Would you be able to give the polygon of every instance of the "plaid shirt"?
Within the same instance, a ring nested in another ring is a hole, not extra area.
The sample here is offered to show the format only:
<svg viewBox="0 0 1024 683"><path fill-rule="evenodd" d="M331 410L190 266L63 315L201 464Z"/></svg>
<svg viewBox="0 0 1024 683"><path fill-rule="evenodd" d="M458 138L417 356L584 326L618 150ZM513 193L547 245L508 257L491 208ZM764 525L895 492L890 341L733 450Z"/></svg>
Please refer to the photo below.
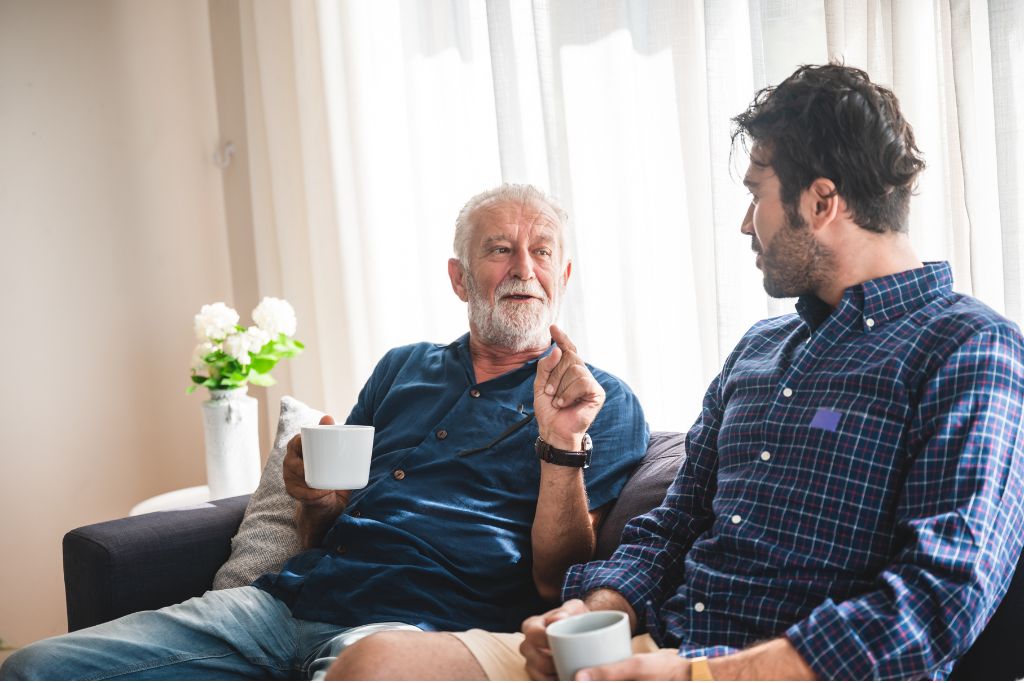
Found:
<svg viewBox="0 0 1024 683"><path fill-rule="evenodd" d="M687 457L661 507L628 523L619 549L610 560L572 567L562 592L566 600L605 586L621 593L635 609L640 623L661 645L679 648L681 656L718 656L769 638L786 636L819 677L831 679L944 678L980 632L1007 589L1024 541L1024 425L1024 341L1018 328L975 299L953 292L949 264L934 263L848 288L835 311L813 297L800 299L798 313L760 322L745 335L707 391L701 415L686 437Z"/></svg>

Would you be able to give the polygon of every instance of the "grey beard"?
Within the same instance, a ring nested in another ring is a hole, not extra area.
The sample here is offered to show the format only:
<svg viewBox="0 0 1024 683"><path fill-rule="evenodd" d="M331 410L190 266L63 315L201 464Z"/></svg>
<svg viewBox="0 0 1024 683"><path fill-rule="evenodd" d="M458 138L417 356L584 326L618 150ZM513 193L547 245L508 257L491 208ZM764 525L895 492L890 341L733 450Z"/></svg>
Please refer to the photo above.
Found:
<svg viewBox="0 0 1024 683"><path fill-rule="evenodd" d="M500 300L492 306L481 295L471 277L467 277L467 286L469 297L469 308L468 313L471 326L479 335L482 341L495 346L506 348L515 353L548 345L550 341L550 325L557 319L560 301L560 293L543 306L532 305L513 308L504 306Z"/></svg>

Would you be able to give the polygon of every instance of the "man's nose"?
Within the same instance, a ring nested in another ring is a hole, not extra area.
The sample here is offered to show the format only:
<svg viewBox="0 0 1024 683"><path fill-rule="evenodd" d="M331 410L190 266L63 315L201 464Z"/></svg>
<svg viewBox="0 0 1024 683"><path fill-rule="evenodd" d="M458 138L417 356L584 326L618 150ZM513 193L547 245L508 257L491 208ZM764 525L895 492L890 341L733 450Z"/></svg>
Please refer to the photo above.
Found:
<svg viewBox="0 0 1024 683"><path fill-rule="evenodd" d="M754 231L753 220L754 206L753 202L751 202L741 223L741 233L747 235L753 235Z"/></svg>
<svg viewBox="0 0 1024 683"><path fill-rule="evenodd" d="M511 274L515 277L521 280L528 280L534 278L534 264L532 256L529 250L515 250L513 254L512 261Z"/></svg>

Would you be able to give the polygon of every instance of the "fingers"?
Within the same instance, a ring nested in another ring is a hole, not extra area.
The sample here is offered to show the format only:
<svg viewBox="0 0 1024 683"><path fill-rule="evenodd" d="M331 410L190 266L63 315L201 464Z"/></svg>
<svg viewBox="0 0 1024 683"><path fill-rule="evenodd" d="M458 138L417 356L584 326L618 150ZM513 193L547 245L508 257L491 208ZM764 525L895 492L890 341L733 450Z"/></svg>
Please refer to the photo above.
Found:
<svg viewBox="0 0 1024 683"><path fill-rule="evenodd" d="M524 640L520 646L520 651L524 658L526 670L532 680L549 680L553 678L555 673L553 660L548 645L545 629L547 614L528 618L523 622L522 629Z"/></svg>
<svg viewBox="0 0 1024 683"><path fill-rule="evenodd" d="M538 364L538 382L541 378L541 366L546 372L544 387L544 393L550 396L556 396L558 388L565 373L572 368L581 367L586 371L586 367L573 345L569 341L567 345L559 344L548 357ZM564 334L559 331L563 338L568 341ZM557 326L552 326L552 331L557 330Z"/></svg>
<svg viewBox="0 0 1024 683"><path fill-rule="evenodd" d="M544 394L552 371L556 367L562 356L562 351L557 346L549 355L539 360L537 366L534 387L534 396L536 397Z"/></svg>
<svg viewBox="0 0 1024 683"><path fill-rule="evenodd" d="M563 351L577 353L577 349L565 332L556 325L552 324L550 328L552 339Z"/></svg>
<svg viewBox="0 0 1024 683"><path fill-rule="evenodd" d="M576 672L575 679L584 681L617 680L689 680L689 668L688 661L674 652L663 652L658 652L634 655L621 661L596 667L585 668Z"/></svg>
<svg viewBox="0 0 1024 683"><path fill-rule="evenodd" d="M558 345L547 358L543 359L538 365L538 370L535 382L535 391L538 386L544 386L543 392L552 398L552 405L557 408L569 407L583 401L603 402L604 390L596 380L580 356L575 346L564 332L553 324L551 328L552 336Z"/></svg>
<svg viewBox="0 0 1024 683"><path fill-rule="evenodd" d="M634 656L620 662L578 670L575 676L575 680L582 681L631 680L643 680L644 678L637 661L639 656Z"/></svg>
<svg viewBox="0 0 1024 683"><path fill-rule="evenodd" d="M310 488L305 481L301 433L292 437L287 444L286 453L282 463L283 477L287 494L295 499L304 502L319 500L334 495L334 491ZM331 415L324 415L318 423L322 425L332 425L336 423Z"/></svg>
<svg viewBox="0 0 1024 683"><path fill-rule="evenodd" d="M524 640L520 647L520 651L526 661L526 669L531 678L535 680L554 680L556 676L555 668L548 641L546 631L547 626L566 617L590 611L588 607L581 600L575 599L567 602L560 607L541 615L531 617L525 620L522 625Z"/></svg>
<svg viewBox="0 0 1024 683"><path fill-rule="evenodd" d="M585 365L576 365L566 370L554 394L553 405L560 408L575 405L584 401L596 403L603 402L604 391Z"/></svg>

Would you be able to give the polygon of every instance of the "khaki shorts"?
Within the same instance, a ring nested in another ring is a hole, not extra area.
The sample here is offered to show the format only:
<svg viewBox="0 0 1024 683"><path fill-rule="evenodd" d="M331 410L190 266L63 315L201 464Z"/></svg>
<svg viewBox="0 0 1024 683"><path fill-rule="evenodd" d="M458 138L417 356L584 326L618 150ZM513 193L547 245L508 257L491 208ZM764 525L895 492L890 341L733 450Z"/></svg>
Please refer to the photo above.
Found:
<svg viewBox="0 0 1024 683"><path fill-rule="evenodd" d="M519 649L524 637L522 633L492 633L474 628L470 631L452 634L466 646L482 668L489 680L529 680L525 667L525 660ZM659 648L647 633L632 638L632 649L634 654L657 652Z"/></svg>

